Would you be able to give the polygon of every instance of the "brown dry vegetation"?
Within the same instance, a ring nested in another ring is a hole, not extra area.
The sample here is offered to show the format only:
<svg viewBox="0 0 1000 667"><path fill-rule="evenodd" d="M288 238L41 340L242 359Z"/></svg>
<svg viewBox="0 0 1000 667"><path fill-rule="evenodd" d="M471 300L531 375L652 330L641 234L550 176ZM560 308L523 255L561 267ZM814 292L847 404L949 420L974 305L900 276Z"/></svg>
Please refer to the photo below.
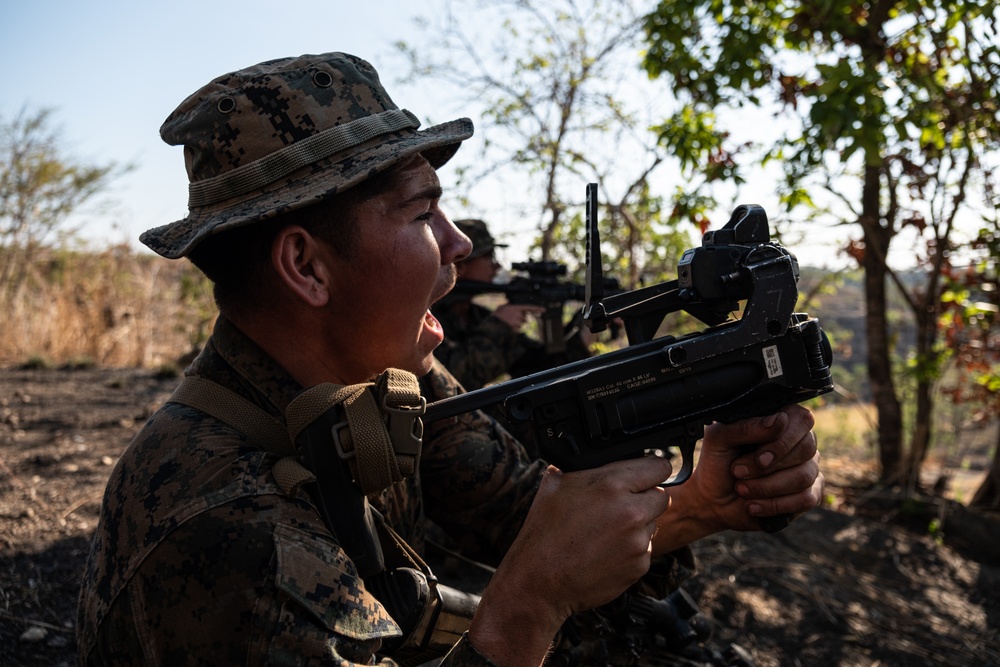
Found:
<svg viewBox="0 0 1000 667"><path fill-rule="evenodd" d="M895 491L877 487L870 407L844 404L817 409L817 427L829 483L827 504L778 534L722 534L696 546L702 569L688 587L717 625L717 636L748 648L762 667L781 665L918 665L983 666L1000 664L1000 521L963 510L986 468L996 430L955 421L947 440L962 444L941 449L925 468L928 489L943 476L939 494L901 505ZM202 281L184 265L114 249L92 257L51 256L0 323L0 665L76 665L73 632L77 588L107 475L131 437L178 383L179 358L203 340L214 314Z"/></svg>
<svg viewBox="0 0 1000 667"><path fill-rule="evenodd" d="M0 311L5 315L0 321L0 366L23 364L153 368L176 363L177 358L203 342L215 314L208 283L200 273L188 264L133 251L124 246L115 246L98 253L78 253L67 251L51 251L35 262L14 293L0 288Z"/></svg>

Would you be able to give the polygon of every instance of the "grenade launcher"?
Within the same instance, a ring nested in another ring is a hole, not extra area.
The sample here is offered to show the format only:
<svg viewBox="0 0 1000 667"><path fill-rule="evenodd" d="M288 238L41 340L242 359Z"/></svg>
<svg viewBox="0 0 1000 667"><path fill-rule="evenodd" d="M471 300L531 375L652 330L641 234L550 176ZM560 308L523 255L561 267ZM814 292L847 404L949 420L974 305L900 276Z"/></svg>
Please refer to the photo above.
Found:
<svg viewBox="0 0 1000 667"><path fill-rule="evenodd" d="M605 295L597 222L597 185L588 184L584 323L594 332L603 331L613 319L622 320L630 344L625 348L427 404L423 420L429 422L496 404L513 423L531 421L544 460L566 471L579 470L650 453L680 451L683 465L664 485L686 482L693 469L695 444L703 437L705 425L714 421L727 422L773 413L784 406L832 391L832 349L817 319L795 311L799 270L797 259L779 244L771 241L766 213L757 205L738 206L723 229L704 234L701 247L686 250L679 263L677 279L627 292ZM677 337L656 334L667 314L683 310L708 326L702 331ZM742 302L746 302L738 319L731 317Z"/></svg>

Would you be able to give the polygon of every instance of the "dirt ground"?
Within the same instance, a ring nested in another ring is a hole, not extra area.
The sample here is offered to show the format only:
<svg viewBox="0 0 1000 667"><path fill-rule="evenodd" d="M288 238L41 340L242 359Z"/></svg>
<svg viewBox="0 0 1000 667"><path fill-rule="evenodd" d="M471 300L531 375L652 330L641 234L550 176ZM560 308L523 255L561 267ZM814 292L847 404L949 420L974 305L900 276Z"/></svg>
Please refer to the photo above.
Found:
<svg viewBox="0 0 1000 667"><path fill-rule="evenodd" d="M900 513L897 504L880 505L849 470L826 470L836 509L817 509L778 534L722 534L696 546L702 570L686 587L716 624L716 638L747 648L759 665L875 666L934 665L973 666L1000 665L1000 521L986 517L968 518L956 504L938 500L937 533L928 535L926 513ZM73 632L77 590L107 475L129 440L178 382L177 377L161 377L150 371L89 369L81 370L0 370L0 665L77 665Z"/></svg>

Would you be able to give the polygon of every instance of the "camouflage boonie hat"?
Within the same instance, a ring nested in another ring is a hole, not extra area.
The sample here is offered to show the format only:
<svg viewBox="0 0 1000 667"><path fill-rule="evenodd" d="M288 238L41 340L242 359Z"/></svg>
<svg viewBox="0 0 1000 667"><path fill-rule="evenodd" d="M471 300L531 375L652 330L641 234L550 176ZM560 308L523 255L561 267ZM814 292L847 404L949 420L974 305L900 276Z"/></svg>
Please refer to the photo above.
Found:
<svg viewBox="0 0 1000 667"><path fill-rule="evenodd" d="M185 256L208 235L273 217L280 213L312 204L350 187L414 154L422 153L436 169L451 159L461 142L474 134L471 120L463 118L418 131L420 123L410 111L398 109L380 83L377 72L368 62L342 52L272 60L218 77L186 99L166 120L160 129L161 138L170 145L183 145L189 184L189 214L185 219L143 232L139 239L158 254L174 259Z"/></svg>
<svg viewBox="0 0 1000 667"><path fill-rule="evenodd" d="M483 256L492 252L494 248L499 248L507 247L507 244L498 244L488 230L486 224L483 220L473 219L465 219L455 221L456 226L472 241L472 250L468 256L463 259L463 261Z"/></svg>

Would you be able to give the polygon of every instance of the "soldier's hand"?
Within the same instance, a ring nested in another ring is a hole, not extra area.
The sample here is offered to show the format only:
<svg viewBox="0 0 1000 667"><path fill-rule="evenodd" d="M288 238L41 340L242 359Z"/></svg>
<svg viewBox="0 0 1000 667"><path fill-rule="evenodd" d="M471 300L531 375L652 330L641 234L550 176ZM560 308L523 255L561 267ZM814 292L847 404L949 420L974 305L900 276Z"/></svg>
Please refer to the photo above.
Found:
<svg viewBox="0 0 1000 667"><path fill-rule="evenodd" d="M694 538L727 529L746 531L760 529L759 518L784 514L797 515L815 507L822 498L824 478L820 471L816 437L812 430L814 420L811 412L799 405L791 405L768 417L752 418L728 425L717 423L707 427L697 466L688 481L671 489L673 503L671 512L693 520L704 532ZM657 552L670 547L657 543Z"/></svg>
<svg viewBox="0 0 1000 667"><path fill-rule="evenodd" d="M545 312L545 308L542 306L525 304L512 304L508 303L497 307L493 312L493 315L505 323L516 332L520 332L526 322L529 315L539 316Z"/></svg>
<svg viewBox="0 0 1000 667"><path fill-rule="evenodd" d="M610 602L648 571L651 555L651 539L657 528L656 520L669 506L670 496L656 485L670 476L670 462L659 457L615 462L595 469L568 473L548 468L523 526L484 593L470 632L471 641L479 650L502 666L531 663L531 658L518 659L509 652L535 654L542 659L554 634L571 614ZM499 656L488 648L505 634Z"/></svg>

